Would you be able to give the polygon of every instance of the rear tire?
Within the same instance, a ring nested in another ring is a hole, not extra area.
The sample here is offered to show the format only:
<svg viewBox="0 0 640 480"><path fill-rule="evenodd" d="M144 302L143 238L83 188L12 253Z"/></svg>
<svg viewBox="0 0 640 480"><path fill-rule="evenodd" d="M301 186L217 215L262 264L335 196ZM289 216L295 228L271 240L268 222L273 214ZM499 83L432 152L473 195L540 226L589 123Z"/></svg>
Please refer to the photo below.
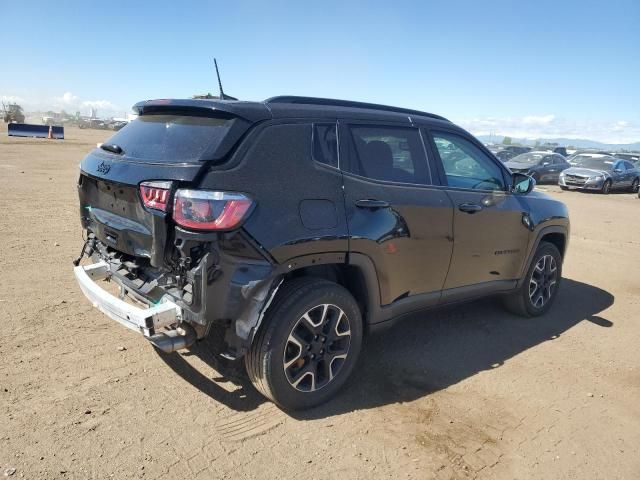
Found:
<svg viewBox="0 0 640 480"><path fill-rule="evenodd" d="M285 409L294 410L306 409L323 403L335 395L347 380L354 369L361 347L363 331L360 310L353 296L343 287L327 280L310 277L302 277L284 283L267 312L245 359L245 365L249 378L260 393Z"/></svg>
<svg viewBox="0 0 640 480"><path fill-rule="evenodd" d="M542 241L539 245L533 257L530 265L519 289L504 299L505 307L511 312L524 317L534 317L542 315L550 309L557 295L562 276L562 257L556 246L551 243Z"/></svg>

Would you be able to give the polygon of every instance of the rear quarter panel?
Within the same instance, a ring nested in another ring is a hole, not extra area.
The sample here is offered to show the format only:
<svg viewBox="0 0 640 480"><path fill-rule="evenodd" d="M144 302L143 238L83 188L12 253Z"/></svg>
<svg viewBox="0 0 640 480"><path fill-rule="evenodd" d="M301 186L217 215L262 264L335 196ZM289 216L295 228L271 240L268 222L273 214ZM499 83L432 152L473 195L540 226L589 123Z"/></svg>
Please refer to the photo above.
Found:
<svg viewBox="0 0 640 480"><path fill-rule="evenodd" d="M298 256L331 252L348 252L348 236L342 188L342 175L338 170L315 162L312 157L311 131L313 122L307 120L303 122L287 121L271 121L255 128L245 140L229 163L222 167L214 167L203 176L198 188L242 192L249 195L257 204L243 228L262 246L278 264Z"/></svg>

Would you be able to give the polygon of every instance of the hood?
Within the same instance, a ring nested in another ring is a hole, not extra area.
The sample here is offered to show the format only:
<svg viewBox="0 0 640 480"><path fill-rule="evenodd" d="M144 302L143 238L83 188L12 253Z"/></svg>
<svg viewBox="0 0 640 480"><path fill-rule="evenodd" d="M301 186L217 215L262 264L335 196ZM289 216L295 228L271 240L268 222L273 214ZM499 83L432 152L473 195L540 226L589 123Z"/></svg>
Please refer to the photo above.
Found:
<svg viewBox="0 0 640 480"><path fill-rule="evenodd" d="M591 169L580 167L572 167L567 169L562 172L566 175L575 175L587 177L595 176L600 175L609 176L609 172L603 170Z"/></svg>
<svg viewBox="0 0 640 480"><path fill-rule="evenodd" d="M511 170L529 170L537 166L537 164L536 164L521 162L508 161L503 164L506 166Z"/></svg>

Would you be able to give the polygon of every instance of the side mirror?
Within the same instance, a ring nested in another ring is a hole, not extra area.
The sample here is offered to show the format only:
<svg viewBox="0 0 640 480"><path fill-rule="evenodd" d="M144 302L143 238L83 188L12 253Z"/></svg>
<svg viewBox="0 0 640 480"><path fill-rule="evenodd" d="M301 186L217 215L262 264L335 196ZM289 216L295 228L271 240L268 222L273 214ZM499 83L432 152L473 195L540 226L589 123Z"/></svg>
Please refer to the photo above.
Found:
<svg viewBox="0 0 640 480"><path fill-rule="evenodd" d="M512 176L512 192L518 194L526 194L530 193L533 189L535 185L535 180L531 177L527 175L520 173L514 173Z"/></svg>
<svg viewBox="0 0 640 480"><path fill-rule="evenodd" d="M623 171L620 169L614 169L614 173L620 173Z"/></svg>
<svg viewBox="0 0 640 480"><path fill-rule="evenodd" d="M546 161L542 163L542 166L546 166L550 165L550 162Z"/></svg>

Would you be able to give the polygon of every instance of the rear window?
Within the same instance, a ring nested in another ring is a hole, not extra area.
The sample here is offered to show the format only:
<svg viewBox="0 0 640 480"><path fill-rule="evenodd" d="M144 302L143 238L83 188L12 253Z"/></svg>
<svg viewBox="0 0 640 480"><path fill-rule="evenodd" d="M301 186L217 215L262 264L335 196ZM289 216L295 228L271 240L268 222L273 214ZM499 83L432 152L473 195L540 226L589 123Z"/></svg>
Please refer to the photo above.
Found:
<svg viewBox="0 0 640 480"><path fill-rule="evenodd" d="M106 143L118 145L124 151L123 155L134 159L152 162L171 163L191 163L211 159L213 153L222 141L234 122L234 118L226 118L173 114L147 114L140 116L115 134Z"/></svg>
<svg viewBox="0 0 640 480"><path fill-rule="evenodd" d="M317 161L338 168L338 160L337 145L338 147L336 124L315 124L313 132L313 158Z"/></svg>

